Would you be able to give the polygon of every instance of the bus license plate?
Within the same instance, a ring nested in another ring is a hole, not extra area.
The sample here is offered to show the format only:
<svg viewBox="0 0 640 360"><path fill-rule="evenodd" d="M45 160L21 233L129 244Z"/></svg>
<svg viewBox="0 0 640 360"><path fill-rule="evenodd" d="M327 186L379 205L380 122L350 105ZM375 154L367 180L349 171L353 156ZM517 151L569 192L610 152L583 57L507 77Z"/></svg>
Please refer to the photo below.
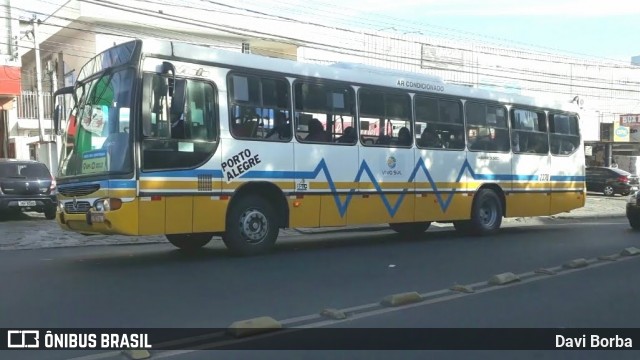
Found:
<svg viewBox="0 0 640 360"><path fill-rule="evenodd" d="M36 201L18 201L18 205L22 207L29 207L36 206Z"/></svg>
<svg viewBox="0 0 640 360"><path fill-rule="evenodd" d="M100 223L104 222L104 214L100 213L91 213L91 222L94 223Z"/></svg>

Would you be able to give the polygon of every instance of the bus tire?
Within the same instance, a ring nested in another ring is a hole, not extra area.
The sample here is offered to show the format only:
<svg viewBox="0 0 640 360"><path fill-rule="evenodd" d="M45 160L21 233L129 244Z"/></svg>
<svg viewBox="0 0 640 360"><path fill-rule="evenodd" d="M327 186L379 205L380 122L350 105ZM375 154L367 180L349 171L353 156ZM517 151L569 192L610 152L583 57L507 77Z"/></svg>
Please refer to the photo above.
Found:
<svg viewBox="0 0 640 360"><path fill-rule="evenodd" d="M432 222L411 222L409 223L390 223L389 225L391 229L400 234L404 236L412 236L419 235L425 232L430 226Z"/></svg>
<svg viewBox="0 0 640 360"><path fill-rule="evenodd" d="M257 195L251 196L244 196L233 203L227 215L226 224L226 230L222 238L226 246L232 253L243 256L260 254L269 251L275 243L279 233L279 228L274 209L267 200Z"/></svg>
<svg viewBox="0 0 640 360"><path fill-rule="evenodd" d="M182 250L187 251L192 251L197 250L205 246L212 239L212 235L204 233L196 233L194 234L169 234L165 235L168 241L173 245Z"/></svg>
<svg viewBox="0 0 640 360"><path fill-rule="evenodd" d="M499 229L501 225L503 214L501 201L498 195L491 189L480 189L476 195L473 202L470 224L470 231L476 235L484 235L492 233Z"/></svg>

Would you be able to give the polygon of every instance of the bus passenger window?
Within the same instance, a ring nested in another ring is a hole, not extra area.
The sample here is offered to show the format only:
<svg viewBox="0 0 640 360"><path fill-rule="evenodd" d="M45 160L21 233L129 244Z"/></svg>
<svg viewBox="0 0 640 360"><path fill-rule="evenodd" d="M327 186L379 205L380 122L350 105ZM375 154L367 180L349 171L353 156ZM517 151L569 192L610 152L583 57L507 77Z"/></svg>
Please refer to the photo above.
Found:
<svg viewBox="0 0 640 360"><path fill-rule="evenodd" d="M230 130L232 135L237 138L271 141L291 141L290 111L289 106L290 92L288 80L249 75L231 74L228 82L229 90Z"/></svg>
<svg viewBox="0 0 640 360"><path fill-rule="evenodd" d="M470 129L474 129L476 136L472 138L470 135L468 138L468 146L470 150L478 151L499 152L508 152L510 149L509 134L507 124L507 118L506 109L501 106L495 106L469 101L465 109L468 126Z"/></svg>
<svg viewBox="0 0 640 360"><path fill-rule="evenodd" d="M385 92L377 90L363 88L359 91L360 107L360 131L361 143L366 146L405 147L411 146L412 142L411 127L411 99L408 94L397 92Z"/></svg>
<svg viewBox="0 0 640 360"><path fill-rule="evenodd" d="M355 144L357 140L357 134L354 129L354 115L355 107L353 90L345 85L331 83L317 84L308 82L296 81L294 85L294 98L296 139L301 142L318 142L334 144L351 145Z"/></svg>
<svg viewBox="0 0 640 360"><path fill-rule="evenodd" d="M465 148L464 134L464 126L462 116L461 103L456 101L416 96L414 99L415 103L416 119L416 134L421 134L417 142L418 147L426 148L447 149L461 150Z"/></svg>
<svg viewBox="0 0 640 360"><path fill-rule="evenodd" d="M580 145L580 137L578 119L575 115L556 114L550 113L549 118L550 146L551 152L554 155L571 155Z"/></svg>

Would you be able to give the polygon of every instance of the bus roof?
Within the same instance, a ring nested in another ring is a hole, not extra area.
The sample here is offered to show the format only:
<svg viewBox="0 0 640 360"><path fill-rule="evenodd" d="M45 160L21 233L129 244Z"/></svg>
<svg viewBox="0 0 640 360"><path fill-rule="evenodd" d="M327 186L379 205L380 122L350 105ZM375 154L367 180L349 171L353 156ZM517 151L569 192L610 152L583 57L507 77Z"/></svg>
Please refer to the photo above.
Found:
<svg viewBox="0 0 640 360"><path fill-rule="evenodd" d="M167 58L174 58L178 61L193 62L204 64L226 65L237 68L256 69L284 74L299 77L306 77L326 79L365 85L381 86L405 90L406 92L441 94L463 98L496 101L503 103L555 109L565 111L578 112L579 108L576 104L548 97L533 97L466 86L446 83L440 78L436 76L352 63L337 62L331 65L323 65L243 53L211 48L206 46L165 40L145 39L142 42L142 52L150 56L154 55Z"/></svg>

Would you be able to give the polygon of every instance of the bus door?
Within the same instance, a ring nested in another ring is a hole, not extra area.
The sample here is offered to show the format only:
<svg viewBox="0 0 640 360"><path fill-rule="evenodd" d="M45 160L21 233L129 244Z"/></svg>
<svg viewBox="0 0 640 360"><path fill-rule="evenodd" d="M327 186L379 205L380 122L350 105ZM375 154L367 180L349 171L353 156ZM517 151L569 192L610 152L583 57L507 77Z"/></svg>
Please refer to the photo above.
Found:
<svg viewBox="0 0 640 360"><path fill-rule="evenodd" d="M512 217L549 215L551 200L551 185L550 181L551 163L549 152L548 138L546 117L544 111L518 108L510 109L511 129L513 189L507 198L507 216Z"/></svg>
<svg viewBox="0 0 640 360"><path fill-rule="evenodd" d="M410 95L406 93L381 91L362 88L359 92L360 117L359 126L361 144L359 158L358 188L359 194L353 198L348 217L350 224L367 223L414 222L415 198L413 194L414 184L409 181L415 166L411 102Z"/></svg>
<svg viewBox="0 0 640 360"><path fill-rule="evenodd" d="M584 189L584 164L585 158L579 130L579 121L577 116L567 114L549 113L549 131L551 162L550 180L552 189L551 200L551 213L555 214L584 206L586 200Z"/></svg>
<svg viewBox="0 0 640 360"><path fill-rule="evenodd" d="M467 160L469 167L469 176L467 187L470 192L476 191L481 185L489 183L498 185L506 195L512 191L512 171L510 147L509 132L507 121L507 110L503 106L470 101L466 101L465 105L467 148L468 146Z"/></svg>
<svg viewBox="0 0 640 360"><path fill-rule="evenodd" d="M466 160L464 134L464 124L462 114L462 103L457 100L439 99L417 95L414 99L416 120L415 127L415 138L417 147L416 156L417 167L414 180L416 192L415 199L416 221L459 220L468 218L472 199L466 191L466 185L469 174L466 168Z"/></svg>
<svg viewBox="0 0 640 360"><path fill-rule="evenodd" d="M170 76L149 73L145 75L143 82L143 104L149 104L150 108L143 108L143 127L140 183L139 222L139 234L176 234L220 231L224 229L222 223L216 224L215 216L205 218L201 213L211 213L217 203L210 194L215 189L220 189L220 177L216 175L211 163L213 154L218 147L219 138L218 134L217 99L216 89L213 83L206 81L174 78ZM208 199L205 206L200 199Z"/></svg>
<svg viewBox="0 0 640 360"><path fill-rule="evenodd" d="M355 128L355 98L353 88L339 83L316 83L297 81L294 84L295 133L296 141L294 145L295 160L295 193L290 203L290 222L292 227L337 226L347 225L347 209L351 207L353 193L358 189L355 180L358 170L357 132Z"/></svg>

